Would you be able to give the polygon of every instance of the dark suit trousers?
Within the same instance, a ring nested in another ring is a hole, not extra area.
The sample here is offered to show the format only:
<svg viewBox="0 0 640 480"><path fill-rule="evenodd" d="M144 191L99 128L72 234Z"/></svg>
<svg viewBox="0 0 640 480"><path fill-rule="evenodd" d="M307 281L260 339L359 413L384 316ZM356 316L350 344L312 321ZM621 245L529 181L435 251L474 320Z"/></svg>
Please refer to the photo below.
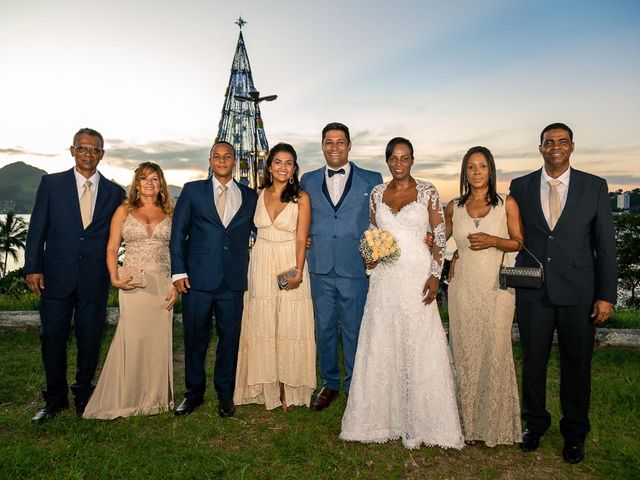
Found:
<svg viewBox="0 0 640 480"><path fill-rule="evenodd" d="M560 429L565 440L573 442L584 440L590 428L588 415L591 389L591 363L595 334L595 328L590 317L592 306L561 306L553 305L545 294L541 302L527 302L517 299L516 312L522 350L522 416L527 429L539 435L544 434L551 424L551 417L546 408L546 383L547 365L555 329L558 334L558 344L560 356L560 399L563 418L560 422Z"/></svg>
<svg viewBox="0 0 640 480"><path fill-rule="evenodd" d="M77 358L75 382L71 387L75 397L83 401L88 400L95 386L93 382L98 362L106 315L106 302L89 302L78 298L75 292L66 298L58 299L41 296L39 304L41 323L40 334L42 354L46 379L46 388L43 392L43 396L48 406L64 406L68 405L67 360L67 345L71 330L71 319L74 318L74 329L77 346Z"/></svg>
<svg viewBox="0 0 640 480"><path fill-rule="evenodd" d="M187 391L184 397L198 401L203 399L206 386L205 363L212 325L212 313L215 317L218 340L214 370L214 385L220 401L227 401L233 398L243 307L244 292L231 291L224 285L213 291L203 291L191 289L188 293L183 295L183 317L185 356L185 380Z"/></svg>

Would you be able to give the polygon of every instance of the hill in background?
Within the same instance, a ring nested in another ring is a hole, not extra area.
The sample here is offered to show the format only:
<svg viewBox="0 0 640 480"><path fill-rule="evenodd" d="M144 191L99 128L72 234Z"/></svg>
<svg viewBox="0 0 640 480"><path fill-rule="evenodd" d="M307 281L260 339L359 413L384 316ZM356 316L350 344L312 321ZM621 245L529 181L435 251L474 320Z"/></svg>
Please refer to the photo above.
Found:
<svg viewBox="0 0 640 480"><path fill-rule="evenodd" d="M47 172L29 165L20 161L7 165L0 169L0 213L5 213L13 211L19 214L27 214L31 213L35 199L36 192L42 176L48 173Z"/></svg>
<svg viewBox="0 0 640 480"><path fill-rule="evenodd" d="M36 192L42 176L49 173L45 171L26 164L20 161L7 165L0 169L0 214L12 211L19 214L31 214L35 200ZM168 185L170 192L175 199L180 195L182 188L174 185Z"/></svg>

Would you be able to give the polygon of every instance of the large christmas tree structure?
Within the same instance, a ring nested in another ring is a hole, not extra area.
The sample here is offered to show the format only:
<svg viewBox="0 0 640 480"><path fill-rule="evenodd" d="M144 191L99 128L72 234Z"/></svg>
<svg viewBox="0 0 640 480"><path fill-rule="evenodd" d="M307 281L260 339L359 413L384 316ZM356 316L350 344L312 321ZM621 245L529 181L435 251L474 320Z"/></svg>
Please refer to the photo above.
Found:
<svg viewBox="0 0 640 480"><path fill-rule="evenodd" d="M230 80L226 91L216 141L224 140L232 144L235 148L237 161L233 177L238 181L255 189L259 185L264 165L264 160L269 148L260 112L259 103L264 100L268 101L274 100L277 96L260 97L253 82L252 73L241 28L247 23L240 17L235 23L240 27L240 31L231 70Z"/></svg>

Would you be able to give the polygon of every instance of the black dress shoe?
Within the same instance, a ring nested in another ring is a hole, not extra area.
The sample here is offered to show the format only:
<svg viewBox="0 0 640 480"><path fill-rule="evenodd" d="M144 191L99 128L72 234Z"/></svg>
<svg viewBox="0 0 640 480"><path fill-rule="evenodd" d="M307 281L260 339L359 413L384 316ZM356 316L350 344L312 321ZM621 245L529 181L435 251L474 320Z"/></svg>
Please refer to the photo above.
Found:
<svg viewBox="0 0 640 480"><path fill-rule="evenodd" d="M581 442L570 442L566 441L564 445L563 450L563 460L571 464L575 464L580 462L584 459L585 455L584 444Z"/></svg>
<svg viewBox="0 0 640 480"><path fill-rule="evenodd" d="M233 400L227 400L223 401L221 400L218 405L218 412L220 416L224 418L233 416L235 412L235 406Z"/></svg>
<svg viewBox="0 0 640 480"><path fill-rule="evenodd" d="M337 397L340 391L330 389L324 386L312 402L309 409L316 411L320 411L328 407Z"/></svg>
<svg viewBox="0 0 640 480"><path fill-rule="evenodd" d="M41 424L55 417L59 412L68 407L69 406L46 406L39 410L36 414L32 419L31 422L35 424Z"/></svg>
<svg viewBox="0 0 640 480"><path fill-rule="evenodd" d="M175 409L174 415L178 416L182 416L187 415L193 412L196 408L204 403L202 399L197 400L193 399L185 398L179 406Z"/></svg>
<svg viewBox="0 0 640 480"><path fill-rule="evenodd" d="M540 436L526 429L523 434L522 441L520 445L520 449L525 452L531 452L537 450L539 446L540 440Z"/></svg>
<svg viewBox="0 0 640 480"><path fill-rule="evenodd" d="M75 407L76 415L81 418L83 414L88 403L88 399L82 398L75 398Z"/></svg>

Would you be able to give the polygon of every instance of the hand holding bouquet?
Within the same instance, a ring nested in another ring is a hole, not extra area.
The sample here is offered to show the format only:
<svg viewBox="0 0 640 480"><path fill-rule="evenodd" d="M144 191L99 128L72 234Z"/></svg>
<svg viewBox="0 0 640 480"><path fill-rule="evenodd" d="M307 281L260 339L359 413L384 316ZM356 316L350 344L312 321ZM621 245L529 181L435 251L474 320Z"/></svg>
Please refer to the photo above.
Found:
<svg viewBox="0 0 640 480"><path fill-rule="evenodd" d="M366 230L363 235L360 242L359 249L368 268L371 268L378 263L391 263L397 260L400 255L400 250L394 236L389 232L376 228L372 229Z"/></svg>

